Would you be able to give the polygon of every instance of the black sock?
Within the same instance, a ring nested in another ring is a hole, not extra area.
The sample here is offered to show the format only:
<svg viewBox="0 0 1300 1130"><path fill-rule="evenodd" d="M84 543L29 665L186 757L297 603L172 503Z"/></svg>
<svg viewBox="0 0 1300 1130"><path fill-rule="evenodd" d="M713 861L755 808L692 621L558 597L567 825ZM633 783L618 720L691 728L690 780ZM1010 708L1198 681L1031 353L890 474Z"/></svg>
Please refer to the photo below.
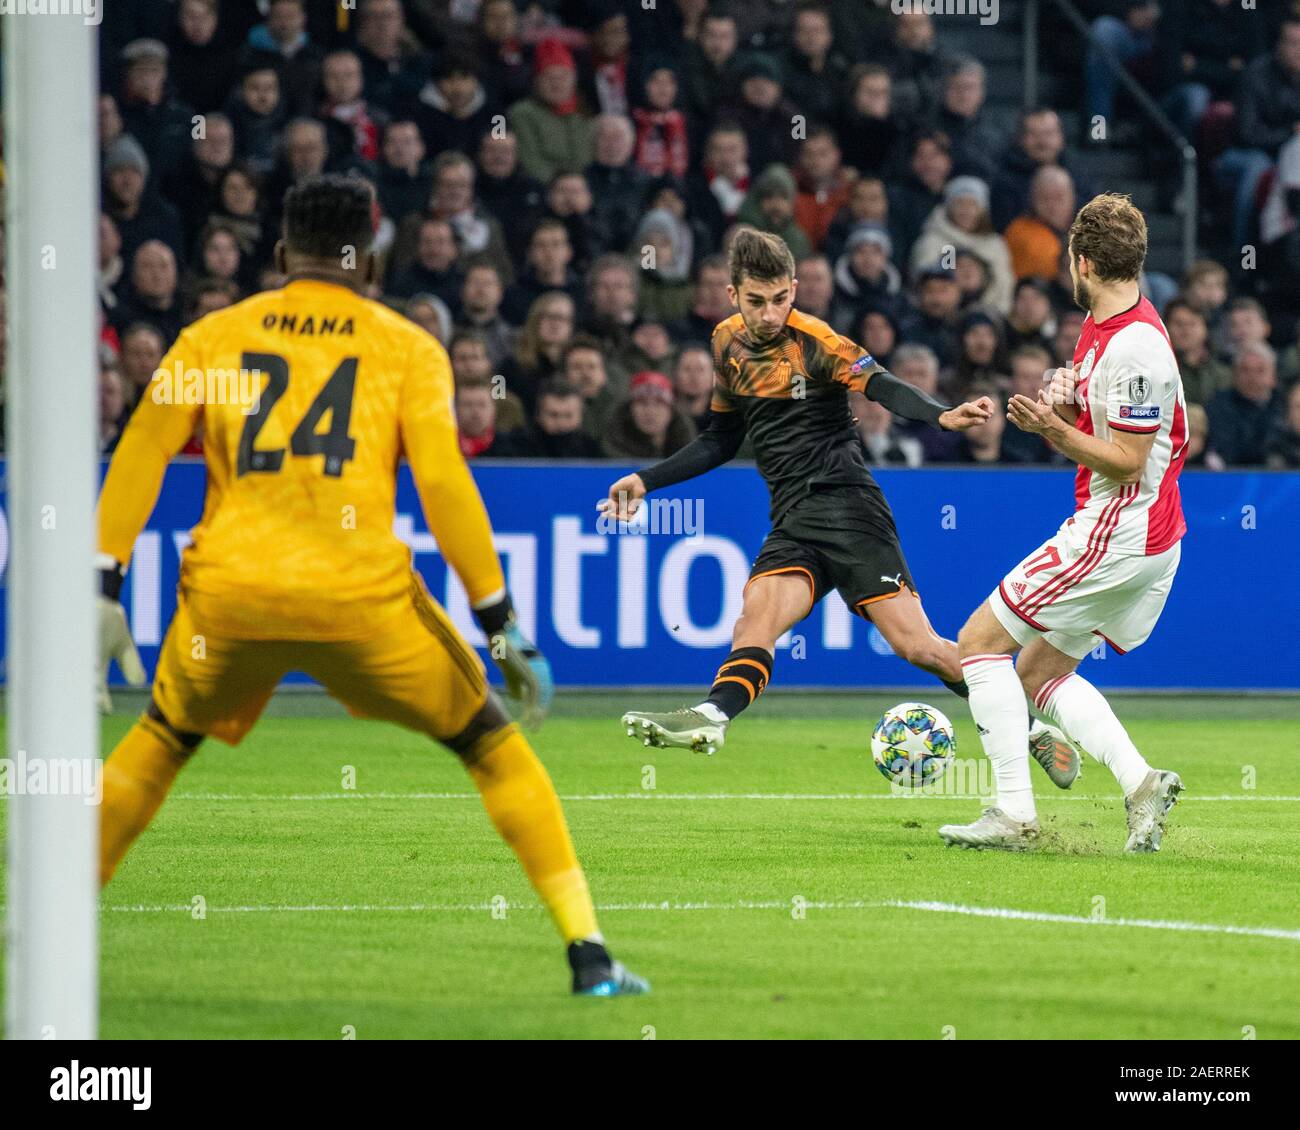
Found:
<svg viewBox="0 0 1300 1130"><path fill-rule="evenodd" d="M764 690L770 678L773 665L773 655L765 649L757 647L746 647L733 650L718 670L707 701L716 706L730 719L735 717L753 702Z"/></svg>
<svg viewBox="0 0 1300 1130"><path fill-rule="evenodd" d="M602 943L581 939L570 944L567 949L567 955L573 974L573 987L575 991L588 989L609 977L612 969L612 959Z"/></svg>

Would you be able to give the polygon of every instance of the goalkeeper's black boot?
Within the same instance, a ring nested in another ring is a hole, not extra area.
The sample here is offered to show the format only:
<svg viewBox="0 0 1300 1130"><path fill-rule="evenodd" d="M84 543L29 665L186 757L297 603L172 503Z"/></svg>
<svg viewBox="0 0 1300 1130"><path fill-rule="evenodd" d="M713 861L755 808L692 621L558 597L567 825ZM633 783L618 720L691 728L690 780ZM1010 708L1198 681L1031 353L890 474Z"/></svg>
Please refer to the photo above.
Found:
<svg viewBox="0 0 1300 1130"><path fill-rule="evenodd" d="M572 991L574 995L604 997L624 995L642 995L650 992L650 985L645 979L629 971L619 962L612 959L602 943L591 941L577 941L568 946L568 958L573 972Z"/></svg>

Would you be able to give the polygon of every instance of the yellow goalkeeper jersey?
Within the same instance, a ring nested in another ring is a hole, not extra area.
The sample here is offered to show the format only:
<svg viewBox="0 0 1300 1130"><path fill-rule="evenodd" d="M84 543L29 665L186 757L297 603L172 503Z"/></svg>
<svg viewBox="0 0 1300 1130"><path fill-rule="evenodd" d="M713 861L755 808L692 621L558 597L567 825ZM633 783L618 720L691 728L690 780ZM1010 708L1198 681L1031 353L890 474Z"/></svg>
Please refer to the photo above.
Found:
<svg viewBox="0 0 1300 1130"><path fill-rule="evenodd" d="M346 287L322 281L298 280L207 316L186 328L170 349L133 415L112 460L99 503L100 550L125 564L156 500L167 463L201 427L208 477L204 512L181 559L181 593L226 635L244 638L334 640L367 636L412 593L410 550L393 533L398 457L408 458L431 532L475 603L505 588L483 503L457 445L450 363L441 345L422 328Z"/></svg>

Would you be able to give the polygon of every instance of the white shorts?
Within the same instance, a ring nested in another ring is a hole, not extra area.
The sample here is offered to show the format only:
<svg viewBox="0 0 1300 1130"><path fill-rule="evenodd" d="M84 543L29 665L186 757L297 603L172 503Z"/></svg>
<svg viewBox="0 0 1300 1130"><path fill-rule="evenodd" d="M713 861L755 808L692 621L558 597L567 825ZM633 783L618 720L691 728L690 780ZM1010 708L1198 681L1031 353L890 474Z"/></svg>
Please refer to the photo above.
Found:
<svg viewBox="0 0 1300 1130"><path fill-rule="evenodd" d="M1154 556L1105 554L1100 557L1072 546L1064 528L1010 571L989 598L990 607L1001 624L1022 647L1040 637L1065 654L1080 660L1103 640L1121 655L1144 643L1153 631L1167 599L1180 560L1181 542Z"/></svg>

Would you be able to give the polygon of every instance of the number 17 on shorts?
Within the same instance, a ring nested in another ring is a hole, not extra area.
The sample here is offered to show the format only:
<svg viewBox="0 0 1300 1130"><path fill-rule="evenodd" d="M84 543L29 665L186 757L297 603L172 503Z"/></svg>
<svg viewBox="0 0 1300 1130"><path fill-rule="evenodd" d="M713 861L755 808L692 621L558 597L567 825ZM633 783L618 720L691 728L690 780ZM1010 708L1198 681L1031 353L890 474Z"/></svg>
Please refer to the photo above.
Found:
<svg viewBox="0 0 1300 1130"><path fill-rule="evenodd" d="M1067 655L1081 660L1103 639L1120 655L1137 647L1151 635L1166 602L1180 558L1181 542L1156 555L1120 554L1093 545L1075 546L1064 529L1029 555L1004 577L989 599L991 609L1004 628L1022 647L1039 636Z"/></svg>

